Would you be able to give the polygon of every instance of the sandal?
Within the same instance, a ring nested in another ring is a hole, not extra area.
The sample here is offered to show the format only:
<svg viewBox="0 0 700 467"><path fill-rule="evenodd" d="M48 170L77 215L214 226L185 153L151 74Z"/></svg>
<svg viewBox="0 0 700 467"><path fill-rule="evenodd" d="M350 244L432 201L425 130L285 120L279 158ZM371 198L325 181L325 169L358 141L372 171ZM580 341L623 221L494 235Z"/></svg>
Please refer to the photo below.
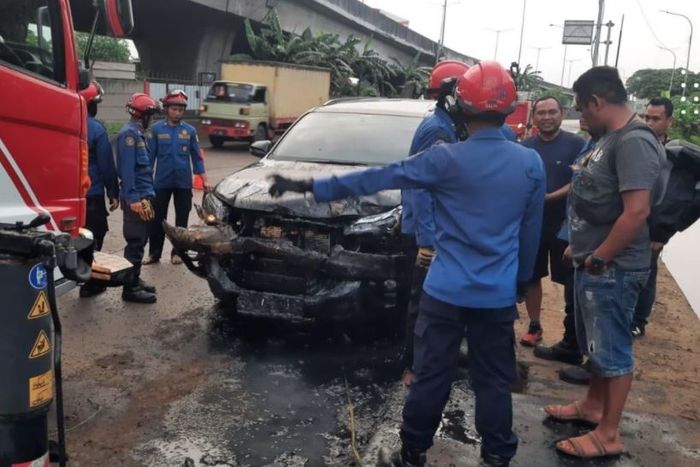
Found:
<svg viewBox="0 0 700 467"><path fill-rule="evenodd" d="M544 407L545 413L551 418L558 421L569 421L580 422L595 426L599 425L599 421L592 420L585 417L582 410L580 401L574 401L573 404L576 410L576 414L564 414L563 409L569 405L549 405Z"/></svg>
<svg viewBox="0 0 700 467"><path fill-rule="evenodd" d="M556 449L563 454L582 459L606 458L620 455L623 451L623 447L621 444L619 449L612 450L608 450L600 440L593 430L580 437L574 437L559 441L556 445ZM591 443L588 450L582 441L589 439Z"/></svg>

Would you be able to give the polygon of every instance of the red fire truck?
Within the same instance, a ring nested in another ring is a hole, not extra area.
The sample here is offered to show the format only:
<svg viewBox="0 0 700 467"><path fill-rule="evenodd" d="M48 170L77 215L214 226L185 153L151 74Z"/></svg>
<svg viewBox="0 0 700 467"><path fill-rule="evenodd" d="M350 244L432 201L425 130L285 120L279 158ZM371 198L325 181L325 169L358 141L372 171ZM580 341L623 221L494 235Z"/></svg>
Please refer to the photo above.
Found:
<svg viewBox="0 0 700 467"><path fill-rule="evenodd" d="M92 80L89 69L89 45L81 67L74 37L74 29L123 36L134 28L131 0L1 0L0 5L0 132L0 224L28 223L42 213L50 215L50 221L42 228L71 234L76 249L85 253L76 270L79 277L89 276L91 234L82 228L85 221L85 196L89 187L86 106L85 99L80 95L89 87Z"/></svg>

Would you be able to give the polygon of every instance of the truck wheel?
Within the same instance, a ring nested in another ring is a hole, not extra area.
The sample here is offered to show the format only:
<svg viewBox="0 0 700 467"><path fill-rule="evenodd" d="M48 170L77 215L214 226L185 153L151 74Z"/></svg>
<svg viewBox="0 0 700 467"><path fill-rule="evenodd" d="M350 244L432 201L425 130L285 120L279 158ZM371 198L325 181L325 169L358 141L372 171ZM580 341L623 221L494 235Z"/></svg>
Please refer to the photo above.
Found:
<svg viewBox="0 0 700 467"><path fill-rule="evenodd" d="M222 147L224 143L224 139L222 137L218 136L209 136L209 140L213 148L220 148Z"/></svg>
<svg viewBox="0 0 700 467"><path fill-rule="evenodd" d="M255 142L268 139L267 129L266 125L261 123L257 127L253 137L253 142Z"/></svg>

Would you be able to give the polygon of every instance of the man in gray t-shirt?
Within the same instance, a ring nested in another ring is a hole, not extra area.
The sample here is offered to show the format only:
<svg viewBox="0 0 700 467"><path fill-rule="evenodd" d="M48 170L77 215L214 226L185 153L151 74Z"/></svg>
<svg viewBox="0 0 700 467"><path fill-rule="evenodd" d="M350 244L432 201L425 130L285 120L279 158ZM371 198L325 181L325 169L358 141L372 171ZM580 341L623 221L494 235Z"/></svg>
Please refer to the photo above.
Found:
<svg viewBox="0 0 700 467"><path fill-rule="evenodd" d="M585 399L565 405L551 405L544 408L550 417L560 420L581 420L597 424L596 428L582 436L570 438L556 443L557 450L576 457L593 458L619 454L624 450L619 432L619 424L633 376L632 336L630 327L639 292L648 278L650 261L650 243L647 221L653 203L660 194L660 169L666 155L652 132L643 125L627 107L627 94L616 69L608 67L594 67L579 77L573 86L577 106L592 132L603 135L595 150L580 162L580 172L572 183L568 218L571 254L576 268L574 282L576 335L582 352L589 355L591 378Z"/></svg>
<svg viewBox="0 0 700 467"><path fill-rule="evenodd" d="M624 127L605 135L599 142L593 153L582 162L580 173L575 189L577 195L573 204L583 212L578 212L573 207L569 209L571 246L575 265L582 265L588 257L604 242L611 232L623 209L623 193L638 190L646 190L651 192L654 205L662 194L659 175L662 162L665 158L665 152L652 132L647 129L641 121L634 117ZM609 259L615 266L627 270L642 270L649 267L651 251L648 226L645 222L641 229L618 254ZM587 209L596 212L586 220ZM610 214L609 219L605 219L606 212ZM587 200L590 206L585 206Z"/></svg>

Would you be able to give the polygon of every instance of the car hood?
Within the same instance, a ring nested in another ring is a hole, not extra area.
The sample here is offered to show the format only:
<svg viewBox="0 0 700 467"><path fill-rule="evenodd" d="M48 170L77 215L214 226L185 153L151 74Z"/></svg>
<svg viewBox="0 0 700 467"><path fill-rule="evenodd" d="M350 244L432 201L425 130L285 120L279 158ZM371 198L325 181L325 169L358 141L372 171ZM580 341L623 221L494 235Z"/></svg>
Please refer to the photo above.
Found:
<svg viewBox="0 0 700 467"><path fill-rule="evenodd" d="M377 214L392 209L401 203L400 190L386 190L373 195L328 202L316 202L312 194L285 193L281 198L272 198L268 193L270 185L268 177L274 174L280 174L292 178L323 178L363 169L357 166L301 162L279 161L265 159L225 178L215 188L215 194L232 208L275 213L287 216L295 216L314 219L355 218Z"/></svg>

